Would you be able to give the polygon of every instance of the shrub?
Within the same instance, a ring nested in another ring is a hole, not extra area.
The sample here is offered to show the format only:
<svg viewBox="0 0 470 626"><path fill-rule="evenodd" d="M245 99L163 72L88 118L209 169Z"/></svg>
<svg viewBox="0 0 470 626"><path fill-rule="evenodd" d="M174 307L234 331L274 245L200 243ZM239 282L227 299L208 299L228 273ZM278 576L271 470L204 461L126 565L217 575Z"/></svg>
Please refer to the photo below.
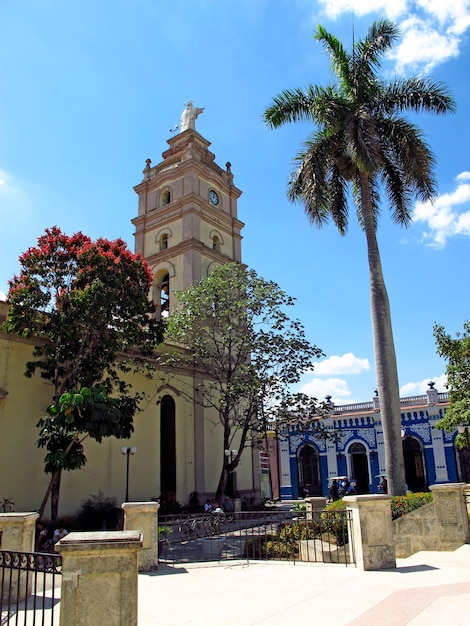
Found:
<svg viewBox="0 0 470 626"><path fill-rule="evenodd" d="M294 559L298 551L297 542L292 543L288 541L281 541L278 537L268 534L247 540L243 556L248 558L257 559Z"/></svg>
<svg viewBox="0 0 470 626"><path fill-rule="evenodd" d="M337 545L341 546L348 543L348 526L346 514L346 503L342 500L337 500L328 504L320 515L323 532L333 537Z"/></svg>
<svg viewBox="0 0 470 626"><path fill-rule="evenodd" d="M77 518L77 524L80 529L85 530L99 530L106 529L115 530L122 527L122 519L123 513L121 509L117 507L115 498L105 497L101 491L96 495L91 495L89 499L82 503L81 509Z"/></svg>
<svg viewBox="0 0 470 626"><path fill-rule="evenodd" d="M180 513L185 512L185 508L180 502L176 500L173 493L167 493L163 492L157 497L151 497L149 500L159 502L160 506L159 511L159 515L167 515L176 514Z"/></svg>
<svg viewBox="0 0 470 626"><path fill-rule="evenodd" d="M402 496L393 496L391 499L391 512L393 520L398 518L412 511L417 509L426 504L432 502L432 492L413 493ZM346 504L342 499L329 504L325 507L324 512L329 512L342 511L346 510Z"/></svg>
<svg viewBox="0 0 470 626"><path fill-rule="evenodd" d="M431 492L414 493L403 496L396 496L392 497L391 504L392 519L394 520L401 517L406 514L417 509L426 504L432 502L433 498Z"/></svg>

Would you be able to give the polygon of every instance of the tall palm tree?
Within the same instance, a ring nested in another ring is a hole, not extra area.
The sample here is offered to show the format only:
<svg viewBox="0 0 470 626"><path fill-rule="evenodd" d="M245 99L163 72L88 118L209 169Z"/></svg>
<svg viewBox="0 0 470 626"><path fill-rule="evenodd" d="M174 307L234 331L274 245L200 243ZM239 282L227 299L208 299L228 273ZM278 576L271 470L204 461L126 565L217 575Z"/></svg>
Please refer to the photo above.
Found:
<svg viewBox="0 0 470 626"><path fill-rule="evenodd" d="M401 115L403 111L427 111L439 114L455 111L454 100L445 86L428 78L397 78L388 82L377 76L383 56L400 36L395 24L385 19L372 24L366 37L353 44L351 52L346 51L339 40L319 25L314 38L322 43L331 60L336 84L324 87L309 85L306 89L284 90L264 112L264 122L273 129L289 122L311 120L317 129L308 137L294 161L295 165L288 185L288 198L292 201L301 201L311 222L320 228L331 219L343 236L348 226L348 192L350 188L356 206L358 221L366 236L369 262L371 309L377 384L384 438L385 460L389 490L392 495L402 495L405 489L405 477L401 438L401 423L398 378L389 302L383 275L376 235L379 212L379 191L384 192L396 223L406 226L412 219L412 199L428 200L436 195L436 187L433 172L434 158L418 127L408 121Z"/></svg>

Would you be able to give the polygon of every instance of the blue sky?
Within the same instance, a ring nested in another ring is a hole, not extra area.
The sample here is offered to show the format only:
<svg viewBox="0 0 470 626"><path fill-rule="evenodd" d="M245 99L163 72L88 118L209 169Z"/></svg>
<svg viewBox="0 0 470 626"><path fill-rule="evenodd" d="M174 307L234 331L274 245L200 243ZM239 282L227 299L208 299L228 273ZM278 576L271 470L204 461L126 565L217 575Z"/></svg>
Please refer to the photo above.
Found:
<svg viewBox="0 0 470 626"><path fill-rule="evenodd" d="M383 70L388 74L428 74L448 84L457 102L457 114L444 117L421 115L416 119L435 154L439 197L433 205L417 205L414 223L406 230L393 224L384 206L377 233L391 304L401 390L405 396L423 392L431 378L444 391L445 362L437 356L431 327L438 321L453 335L470 316L467 277L470 255L469 69L470 0L196 0L15 0L0 0L0 53L2 92L0 103L0 291L7 292L8 281L19 268L18 256L36 241L45 228L56 224L68 234L80 230L92 237L124 238L133 249L133 228L130 221L137 213L137 198L132 187L140 182L147 157L157 164L188 97L205 110L197 121L197 130L208 139L220 165L231 162L236 184L244 192L239 202L239 217L244 221L243 260L297 299L295 314L304 323L309 339L327 353L312 373L303 377L303 389L320 398L329 394L337 404L371 400L376 387L369 306L369 286L365 239L357 226L353 209L348 234L342 238L331 224L318 231L308 223L301 206L288 203L285 193L292 158L312 128L307 122L271 131L262 124L262 111L281 90L315 83L325 85L330 79L328 58L312 36L317 23L324 26L350 47L353 17L356 38L363 35L372 21L385 16L397 22L403 35Z"/></svg>

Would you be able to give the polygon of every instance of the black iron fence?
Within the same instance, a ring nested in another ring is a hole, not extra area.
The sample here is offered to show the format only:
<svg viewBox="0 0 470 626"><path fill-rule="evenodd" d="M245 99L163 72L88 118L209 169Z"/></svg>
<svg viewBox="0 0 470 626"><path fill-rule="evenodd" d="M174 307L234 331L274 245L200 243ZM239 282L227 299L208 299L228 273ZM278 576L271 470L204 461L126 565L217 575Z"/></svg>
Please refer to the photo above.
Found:
<svg viewBox="0 0 470 626"><path fill-rule="evenodd" d="M160 516L159 523L161 531L159 535L159 560L171 563L199 562L217 560L271 560L336 563L348 564L355 563L355 556L352 532L352 522L349 511L327 512L315 512L278 510L274 511L241 512L231 514L219 513L184 515Z"/></svg>
<svg viewBox="0 0 470 626"><path fill-rule="evenodd" d="M41 553L33 553L5 550L0 550L0 589L1 625L32 626L38 625L45 626L52 626L59 623L59 593L60 583L57 577L61 575L61 555Z"/></svg>

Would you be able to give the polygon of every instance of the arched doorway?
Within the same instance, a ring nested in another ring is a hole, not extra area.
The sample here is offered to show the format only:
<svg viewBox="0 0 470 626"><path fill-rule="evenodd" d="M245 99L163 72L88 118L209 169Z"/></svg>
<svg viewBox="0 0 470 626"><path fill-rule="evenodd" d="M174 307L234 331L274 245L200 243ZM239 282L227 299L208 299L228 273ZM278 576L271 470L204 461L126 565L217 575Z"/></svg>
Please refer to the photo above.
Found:
<svg viewBox="0 0 470 626"><path fill-rule="evenodd" d="M349 448L348 453L350 454L351 466L351 471L352 475L349 479L354 479L356 483L356 493L361 494L369 493L369 486L370 482L367 453L365 446L361 443L357 442L352 444Z"/></svg>
<svg viewBox="0 0 470 626"><path fill-rule="evenodd" d="M312 445L305 445L300 451L298 457L299 496L307 495L314 496L322 496L320 465L320 459L317 451Z"/></svg>
<svg viewBox="0 0 470 626"><path fill-rule="evenodd" d="M414 437L407 436L403 440L403 451L405 470L405 480L409 490L416 492L421 492L425 490L425 476L422 449L420 442Z"/></svg>
<svg viewBox="0 0 470 626"><path fill-rule="evenodd" d="M458 471L459 480L466 483L470 483L470 446L467 446L461 449L457 449Z"/></svg>
<svg viewBox="0 0 470 626"><path fill-rule="evenodd" d="M176 438L175 415L175 403L173 398L169 395L165 395L161 400L160 409L160 419L161 423L160 430L160 469L161 483L160 487L162 500L169 504L176 502Z"/></svg>

